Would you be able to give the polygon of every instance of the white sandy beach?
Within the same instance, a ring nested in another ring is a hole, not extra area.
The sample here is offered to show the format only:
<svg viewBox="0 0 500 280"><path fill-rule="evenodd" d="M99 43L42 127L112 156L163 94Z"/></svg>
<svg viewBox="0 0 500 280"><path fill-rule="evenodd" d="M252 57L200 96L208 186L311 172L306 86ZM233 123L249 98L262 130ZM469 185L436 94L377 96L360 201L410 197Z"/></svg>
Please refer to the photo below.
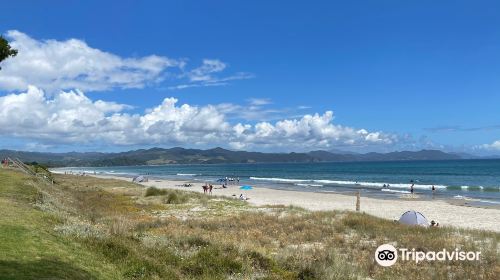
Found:
<svg viewBox="0 0 500 280"><path fill-rule="evenodd" d="M438 222L443 226L453 226L461 228L480 229L500 232L500 210L454 205L442 200L436 200L386 199L380 199L361 197L361 211L371 215L391 220L397 219L404 212L411 209L423 213L429 221L434 220ZM344 210L355 211L356 197L347 195L331 193L321 193L279 190L269 188L255 187L251 190L240 190L238 186L230 186L224 190L218 185L214 185L213 195L232 197L238 196L242 193L249 198L248 202L256 206L269 205L292 205L315 211L330 210ZM148 182L142 183L145 187L154 186L158 188L174 189L198 192L203 192L201 182L195 182L152 179ZM120 179L130 181L130 178L114 176L104 176L99 175L95 177ZM193 187L182 187L183 183L191 183Z"/></svg>

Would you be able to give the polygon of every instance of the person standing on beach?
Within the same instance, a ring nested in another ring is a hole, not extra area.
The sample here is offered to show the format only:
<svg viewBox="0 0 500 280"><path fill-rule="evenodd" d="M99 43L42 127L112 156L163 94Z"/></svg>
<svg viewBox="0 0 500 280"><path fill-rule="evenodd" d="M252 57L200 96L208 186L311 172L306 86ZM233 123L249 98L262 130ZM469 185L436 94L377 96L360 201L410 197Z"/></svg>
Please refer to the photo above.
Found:
<svg viewBox="0 0 500 280"><path fill-rule="evenodd" d="M412 184L410 188L410 191L412 195L414 192L414 184Z"/></svg>

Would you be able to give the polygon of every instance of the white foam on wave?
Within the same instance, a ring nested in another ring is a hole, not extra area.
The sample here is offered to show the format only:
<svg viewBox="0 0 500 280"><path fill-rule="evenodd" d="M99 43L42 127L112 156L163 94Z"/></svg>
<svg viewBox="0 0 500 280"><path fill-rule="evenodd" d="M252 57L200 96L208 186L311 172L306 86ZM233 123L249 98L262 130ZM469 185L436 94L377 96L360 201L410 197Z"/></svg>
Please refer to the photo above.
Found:
<svg viewBox="0 0 500 280"><path fill-rule="evenodd" d="M408 191L399 190L387 189L381 189L381 191L395 193L402 193L409 194L412 192Z"/></svg>
<svg viewBox="0 0 500 280"><path fill-rule="evenodd" d="M333 180L319 179L315 180L299 179L274 178L258 177L250 177L250 179L254 180L276 182L290 183L294 183L298 186L298 183L306 184L310 186L314 185L316 183L321 186L328 185L344 185L368 187L377 188L383 188L385 185L392 189L402 189L409 190L412 184L410 183L394 183L372 182L359 181L341 180ZM414 184L413 187L414 189L427 190L431 190L433 185L429 184ZM459 187L464 190L475 188L483 189L483 186L476 187L464 186ZM435 189L447 189L449 186L441 185L434 185Z"/></svg>
<svg viewBox="0 0 500 280"><path fill-rule="evenodd" d="M476 186L470 186L464 185L466 186L461 186L459 187L463 190L480 190L482 191L486 189L489 190L500 190L500 187L492 187Z"/></svg>
<svg viewBox="0 0 500 280"><path fill-rule="evenodd" d="M309 184L299 183L294 184L298 186L311 187L323 187L323 185L319 184Z"/></svg>
<svg viewBox="0 0 500 280"><path fill-rule="evenodd" d="M93 174L94 172L98 173L100 173L94 170L81 169L65 168L59 168L57 169L50 169L48 170L54 173L63 174L66 172L70 172L74 174L84 173L89 174Z"/></svg>
<svg viewBox="0 0 500 280"><path fill-rule="evenodd" d="M500 204L500 201L483 200L479 200L479 202L493 204Z"/></svg>
<svg viewBox="0 0 500 280"><path fill-rule="evenodd" d="M185 173L178 173L175 175L180 176L197 176L201 174L199 174Z"/></svg>
<svg viewBox="0 0 500 280"><path fill-rule="evenodd" d="M372 182L363 182L349 181L327 180L312 180L315 182L326 184L350 185L356 185L370 187L379 187L381 188L388 185L391 187L396 188L400 188L409 189L411 185L411 184L392 183L390 184L386 183ZM432 189L432 185L414 184L414 188L417 189L425 189L429 190ZM435 185L433 186L437 189L443 189L447 188L447 186L441 185Z"/></svg>
<svg viewBox="0 0 500 280"><path fill-rule="evenodd" d="M292 179L278 178L274 178L256 177L250 177L251 180L266 181L284 182L291 183L309 182L311 182L311 180L299 179Z"/></svg>
<svg viewBox="0 0 500 280"><path fill-rule="evenodd" d="M348 181L330 180L313 180L314 182L326 184L330 184L347 185L356 185L360 183L353 181Z"/></svg>
<svg viewBox="0 0 500 280"><path fill-rule="evenodd" d="M133 175L135 174L123 172L109 171L104 171L99 173L114 175Z"/></svg>
<svg viewBox="0 0 500 280"><path fill-rule="evenodd" d="M84 169L72 168L58 168L56 169L50 169L51 172L61 174L67 173L74 174L83 174L81 173L90 174L99 174L118 175L132 175L131 173L119 172L113 171L115 170L105 171Z"/></svg>
<svg viewBox="0 0 500 280"><path fill-rule="evenodd" d="M381 188L389 183L369 182L346 181L344 180L317 180L295 179L276 178L256 177L249 177L253 180L268 181L276 182L293 183L300 183L309 182L318 183L323 185L327 184L342 185L356 185L368 187L374 187ZM400 188L409 189L412 184L406 184L394 183L389 186L395 188ZM424 189L428 190L432 189L432 185L414 184L414 189ZM441 185L434 185L436 189L444 189L448 187Z"/></svg>

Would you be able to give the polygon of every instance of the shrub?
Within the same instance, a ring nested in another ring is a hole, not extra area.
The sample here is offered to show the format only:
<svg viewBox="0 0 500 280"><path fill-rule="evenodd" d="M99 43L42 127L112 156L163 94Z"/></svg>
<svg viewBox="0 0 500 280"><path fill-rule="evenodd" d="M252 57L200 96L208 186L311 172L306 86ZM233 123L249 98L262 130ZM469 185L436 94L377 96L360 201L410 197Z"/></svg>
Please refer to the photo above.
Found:
<svg viewBox="0 0 500 280"><path fill-rule="evenodd" d="M232 275L243 272L243 264L238 252L235 248L231 247L222 248L215 245L209 245L201 249L184 263L182 269L184 273L195 277L196 278L206 278L221 279L228 275Z"/></svg>
<svg viewBox="0 0 500 280"><path fill-rule="evenodd" d="M163 202L167 204L180 204L185 203L188 201L188 197L187 195L175 192L169 192L165 198L164 198Z"/></svg>
<svg viewBox="0 0 500 280"><path fill-rule="evenodd" d="M159 189L155 187L150 187L146 189L145 195L146 197L151 196L159 196L167 194L167 190L161 189Z"/></svg>

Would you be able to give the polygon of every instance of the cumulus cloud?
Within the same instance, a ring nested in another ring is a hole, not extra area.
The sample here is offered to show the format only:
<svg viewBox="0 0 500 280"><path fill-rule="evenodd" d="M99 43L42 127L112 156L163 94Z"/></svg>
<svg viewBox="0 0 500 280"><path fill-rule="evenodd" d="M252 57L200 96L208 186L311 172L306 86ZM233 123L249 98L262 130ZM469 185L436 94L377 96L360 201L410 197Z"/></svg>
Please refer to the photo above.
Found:
<svg viewBox="0 0 500 280"><path fill-rule="evenodd" d="M180 89L189 87L226 85L229 81L252 78L251 74L241 72L227 76L217 76L226 69L227 64L219 60L211 59L205 59L201 66L188 70L185 59L173 59L162 56L152 55L141 57L123 57L91 47L86 42L76 39L71 39L63 41L53 40L38 40L16 30L11 30L6 33L12 47L19 51L18 55L3 62L0 74L0 89L12 91L19 91L26 90L29 84L50 92L61 90L78 89L86 91L110 90L117 88L140 88L162 82L168 77L172 78L171 83L184 83L173 87Z"/></svg>
<svg viewBox="0 0 500 280"><path fill-rule="evenodd" d="M488 150L495 150L500 151L500 140L497 140L490 144L485 144L480 146L479 148L485 149Z"/></svg>
<svg viewBox="0 0 500 280"><path fill-rule="evenodd" d="M299 149L330 148L338 145L359 146L366 146L383 144L388 145L393 144L397 141L397 137L393 135L385 134L381 132L369 132L363 129L357 130L353 128L337 125L333 123L333 111L328 111L323 114L306 115L297 119L287 119L278 121L274 123L266 122L260 122L254 125L242 124L240 123L233 127L236 136L230 144L235 148L258 147L293 147Z"/></svg>
<svg viewBox="0 0 500 280"><path fill-rule="evenodd" d="M333 123L334 117L331 111L320 114L305 115L299 118L285 119L274 122L240 123L231 123L224 112L220 110L220 105L195 106L187 104L179 105L176 98L165 98L162 103L139 114L129 114L130 106L101 100L93 101L80 91L72 91L62 92L49 96L42 90L31 85L26 92L0 97L0 135L20 137L33 142L49 145L56 143L81 144L136 145L166 145L179 144L204 147L217 145L240 149L282 148L283 150L296 149L330 148L339 145L355 145L359 146L382 145L392 145L398 140L396 136L379 132L370 132L364 129L356 129L339 125Z"/></svg>
<svg viewBox="0 0 500 280"><path fill-rule="evenodd" d="M47 90L71 89L76 88L87 91L100 90L108 90L114 88L141 88L150 83L158 82L163 79L162 74L168 67L179 67L183 65L182 61L154 55L136 58L125 58L90 47L83 40L71 39L65 41L49 40L42 41L34 39L28 35L12 29L5 34L11 41L12 47L18 50L18 55L5 61L0 77L0 88L8 90L25 90L30 83Z"/></svg>
<svg viewBox="0 0 500 280"><path fill-rule="evenodd" d="M98 122L104 119L107 115L123 111L129 108L129 106L112 102L97 101L93 102L89 99L80 91L72 91L59 93L52 99L48 99L43 91L33 86L29 86L28 91L24 93L7 95L0 98L0 134L22 137L26 137L32 139L46 139L51 141L84 142L86 137L94 137L92 133L88 133L90 128L96 128Z"/></svg>

